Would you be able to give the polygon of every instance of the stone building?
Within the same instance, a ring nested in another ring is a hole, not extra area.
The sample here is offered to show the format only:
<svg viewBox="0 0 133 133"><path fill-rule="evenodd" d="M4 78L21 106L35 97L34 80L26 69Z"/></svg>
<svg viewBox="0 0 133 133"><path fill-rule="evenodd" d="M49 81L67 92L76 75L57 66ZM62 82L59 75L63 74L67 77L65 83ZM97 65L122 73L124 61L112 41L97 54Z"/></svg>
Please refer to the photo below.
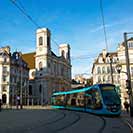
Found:
<svg viewBox="0 0 133 133"><path fill-rule="evenodd" d="M25 104L27 103L26 98L28 83L28 75L29 71L27 63L23 60L20 52L15 52L12 54L11 54L9 45L5 47L0 48L0 99L2 99L3 104L11 105L15 105L16 103L16 97L19 96L21 97L23 104ZM23 96L23 100L22 98Z"/></svg>
<svg viewBox="0 0 133 133"><path fill-rule="evenodd" d="M59 47L59 56L55 55L53 51L51 51L51 34L49 30L50 29L44 28L40 28L42 29L38 29L36 33L36 51L32 53L29 53L23 54L23 59L27 62L30 69L29 74L29 103L32 104L40 104L42 105L46 103L50 103L50 99L53 92L56 91L62 91L67 90L71 88L71 69L70 50L70 45L68 44L61 44Z"/></svg>
<svg viewBox="0 0 133 133"><path fill-rule="evenodd" d="M100 83L112 83L119 87L121 89L117 91L120 93L122 102L123 103L126 97L127 99L128 97L126 86L127 75L126 74L127 70L126 69L125 49L124 42L122 42L118 47L116 52L110 53L109 53L105 50L101 53L99 55L96 59L93 64L92 72L93 78L93 84ZM129 38L131 39L128 39L128 47L129 55L130 65L131 81L132 81L133 81L133 43L133 38ZM119 64L121 64L122 68L121 73L119 74L116 69L116 65ZM132 82L132 86L133 84L133 82Z"/></svg>

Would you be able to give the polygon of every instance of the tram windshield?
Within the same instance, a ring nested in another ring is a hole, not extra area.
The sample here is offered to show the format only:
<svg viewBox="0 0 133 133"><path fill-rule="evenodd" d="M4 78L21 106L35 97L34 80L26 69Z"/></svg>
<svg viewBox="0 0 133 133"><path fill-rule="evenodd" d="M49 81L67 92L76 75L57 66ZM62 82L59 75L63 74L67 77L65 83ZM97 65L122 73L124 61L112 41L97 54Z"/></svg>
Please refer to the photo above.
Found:
<svg viewBox="0 0 133 133"><path fill-rule="evenodd" d="M120 104L120 99L115 89L115 86L103 86L101 89L101 91L104 103L107 105L108 104L112 105L113 104Z"/></svg>

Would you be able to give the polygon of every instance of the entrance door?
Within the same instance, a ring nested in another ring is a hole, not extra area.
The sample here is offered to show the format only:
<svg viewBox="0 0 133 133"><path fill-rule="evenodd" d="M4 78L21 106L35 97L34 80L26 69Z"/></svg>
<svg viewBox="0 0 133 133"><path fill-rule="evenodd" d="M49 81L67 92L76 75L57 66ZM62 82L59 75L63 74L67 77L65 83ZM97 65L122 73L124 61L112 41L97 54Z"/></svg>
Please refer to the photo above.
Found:
<svg viewBox="0 0 133 133"><path fill-rule="evenodd" d="M3 94L2 97L2 103L5 104L6 104L7 98L6 94Z"/></svg>

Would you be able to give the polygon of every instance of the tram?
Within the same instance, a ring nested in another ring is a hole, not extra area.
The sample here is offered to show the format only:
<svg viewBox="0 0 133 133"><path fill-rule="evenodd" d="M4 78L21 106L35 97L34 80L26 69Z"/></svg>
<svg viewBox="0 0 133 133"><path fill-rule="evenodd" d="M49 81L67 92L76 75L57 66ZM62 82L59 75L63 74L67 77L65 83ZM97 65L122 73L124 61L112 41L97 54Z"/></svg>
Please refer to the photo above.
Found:
<svg viewBox="0 0 133 133"><path fill-rule="evenodd" d="M53 93L52 98L51 97L52 108L57 108L64 109L75 110L80 111L87 112L99 115L110 115L119 116L121 113L121 101L119 96L117 92L116 93L116 89L115 85L111 84L97 84L89 87L85 87L81 89L74 90L61 92L57 92Z"/></svg>

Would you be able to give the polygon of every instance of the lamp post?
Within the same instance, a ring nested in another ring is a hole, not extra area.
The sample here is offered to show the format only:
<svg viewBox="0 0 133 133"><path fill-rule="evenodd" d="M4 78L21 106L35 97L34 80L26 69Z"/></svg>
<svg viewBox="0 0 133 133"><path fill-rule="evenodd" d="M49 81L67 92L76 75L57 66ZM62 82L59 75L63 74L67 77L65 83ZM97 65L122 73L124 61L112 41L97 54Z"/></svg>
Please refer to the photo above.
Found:
<svg viewBox="0 0 133 133"><path fill-rule="evenodd" d="M127 38L127 34L133 34L133 32L126 33L125 31L124 36L124 41L125 49L126 63L127 74L128 82L127 83L129 88L127 89L129 89L129 93L130 107L130 116L133 117L133 97L131 83L130 69L130 65L129 56L128 49Z"/></svg>
<svg viewBox="0 0 133 133"><path fill-rule="evenodd" d="M125 51L126 65L127 72L125 72L121 71L122 67L119 63L116 68L119 73L122 72L122 73L126 73L128 81L127 79L128 92L130 93L128 93L129 95L130 109L130 116L133 117L133 97L131 83L130 68L130 63L129 58L128 47L127 40L128 42L127 38L127 34L133 34L133 32L126 33L125 31L124 36L124 41Z"/></svg>

